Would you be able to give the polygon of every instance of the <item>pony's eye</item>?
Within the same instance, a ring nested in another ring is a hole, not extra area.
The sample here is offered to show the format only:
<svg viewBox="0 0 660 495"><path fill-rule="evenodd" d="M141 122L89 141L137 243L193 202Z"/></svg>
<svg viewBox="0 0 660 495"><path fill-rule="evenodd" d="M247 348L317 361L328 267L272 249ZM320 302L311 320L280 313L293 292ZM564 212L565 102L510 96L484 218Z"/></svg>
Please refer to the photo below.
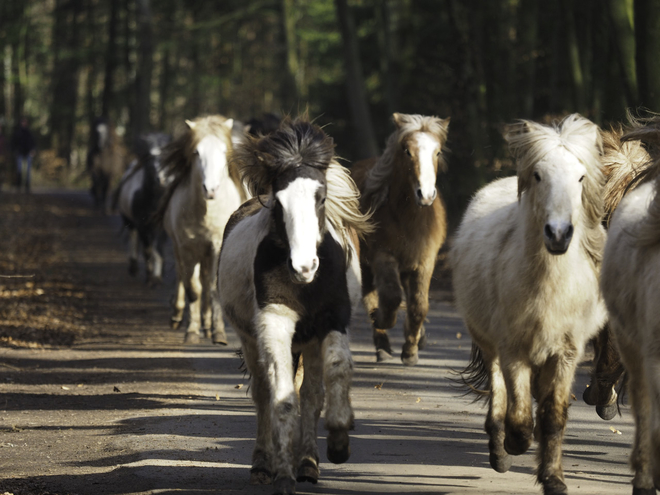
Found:
<svg viewBox="0 0 660 495"><path fill-rule="evenodd" d="M436 154L436 156L440 156L441 152L439 150Z"/></svg>
<svg viewBox="0 0 660 495"><path fill-rule="evenodd" d="M579 180L579 182L582 182L585 177L584 174Z"/></svg>
<svg viewBox="0 0 660 495"><path fill-rule="evenodd" d="M407 155L410 157L411 157L411 153L410 153L409 149L405 148L407 149L404 149L404 151L406 154Z"/></svg>
<svg viewBox="0 0 660 495"><path fill-rule="evenodd" d="M326 201L326 197L324 197L320 200L320 204L323 205L324 205Z"/></svg>
<svg viewBox="0 0 660 495"><path fill-rule="evenodd" d="M541 180L541 178L539 174L537 173L539 172L534 172L534 176L537 182L540 182Z"/></svg>

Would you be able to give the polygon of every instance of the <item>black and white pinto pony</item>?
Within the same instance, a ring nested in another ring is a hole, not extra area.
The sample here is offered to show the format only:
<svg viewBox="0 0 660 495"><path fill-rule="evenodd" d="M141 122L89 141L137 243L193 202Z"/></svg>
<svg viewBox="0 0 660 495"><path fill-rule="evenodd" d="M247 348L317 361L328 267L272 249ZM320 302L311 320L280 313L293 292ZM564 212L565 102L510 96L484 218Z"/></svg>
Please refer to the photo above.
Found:
<svg viewBox="0 0 660 495"><path fill-rule="evenodd" d="M347 170L335 162L333 141L317 126L301 118L296 120L285 120L278 130L267 136L247 138L246 144L235 150L235 160L252 191L267 192L245 203L231 218L226 229L219 265L219 292L223 311L240 337L243 355L251 376L251 392L256 405L257 433L251 468L251 484L267 484L273 482L276 493L295 493L295 480L316 483L319 477L317 435L317 422L326 400L325 425L328 431L327 456L332 463L343 463L350 457L348 432L353 426L353 413L349 396L353 367L347 332L352 313L361 297L358 237L371 230L367 218L359 210L359 194ZM304 375L299 400L294 385L293 352L303 352Z"/></svg>
<svg viewBox="0 0 660 495"><path fill-rule="evenodd" d="M517 176L498 180L481 189L472 200L459 228L451 253L456 304L474 341L471 362L463 376L468 385L477 390L488 385L489 407L485 427L489 436L490 465L498 472L506 472L511 466L510 455L519 455L528 450L534 436L539 440L537 479L542 484L545 495L567 494L562 465L562 446L572 382L586 343L602 328L606 319L606 310L599 291L599 267L606 236L601 223L603 215L603 174L599 155L603 149L597 125L574 113L552 127L524 120L509 128L505 136L517 166ZM533 415L532 396L537 400L536 427Z"/></svg>
<svg viewBox="0 0 660 495"><path fill-rule="evenodd" d="M199 343L201 336L199 329L203 328L206 337L212 337L214 343L227 345L223 319L217 296L217 267L225 226L231 215L248 197L233 164L227 157L232 150L231 134L234 120L217 115L187 121L188 128L186 132L167 147L164 159L166 172L172 181L167 190L155 219L162 219L163 227L172 241L176 261L177 283L172 319L172 325L176 330L182 321L187 297L190 308L189 324L185 336L185 343Z"/></svg>
<svg viewBox="0 0 660 495"><path fill-rule="evenodd" d="M162 166L161 154L163 149L172 140L169 135L161 133L150 133L140 137L136 146L137 159L133 161L123 176L117 189L114 194L113 207L118 210L129 233L129 273L134 276L138 270L138 259L141 246L145 261L147 282L153 284L162 282L164 233L159 225L152 221L167 184L167 179Z"/></svg>
<svg viewBox="0 0 660 495"><path fill-rule="evenodd" d="M641 140L650 152L651 164L636 180L640 185L623 197L610 222L608 237L602 263L601 286L610 317L610 328L628 377L628 385L636 428L630 463L635 473L633 480L633 495L654 495L660 487L660 306L657 301L660 290L660 162L658 155L660 143L660 116L638 121L635 127L622 137L624 141Z"/></svg>

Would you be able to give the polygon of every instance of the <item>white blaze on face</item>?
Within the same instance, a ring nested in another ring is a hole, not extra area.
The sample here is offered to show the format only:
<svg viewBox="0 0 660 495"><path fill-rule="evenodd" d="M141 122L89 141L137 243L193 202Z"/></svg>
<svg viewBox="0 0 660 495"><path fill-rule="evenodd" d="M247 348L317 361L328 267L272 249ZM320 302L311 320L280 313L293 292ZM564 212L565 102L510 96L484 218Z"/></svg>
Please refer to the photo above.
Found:
<svg viewBox="0 0 660 495"><path fill-rule="evenodd" d="M323 186L318 181L308 178L297 178L284 189L275 194L283 209L283 217L290 248L290 255L292 267L300 281L307 283L312 281L319 264L317 253L317 246L321 239L321 234L319 228L319 222L316 211L316 192Z"/></svg>
<svg viewBox="0 0 660 495"><path fill-rule="evenodd" d="M416 191L418 202L424 205L430 205L437 195L436 186L436 170L434 164L434 159L439 150L439 142L427 133L417 133L416 138L418 151L419 177L419 192Z"/></svg>
<svg viewBox="0 0 660 495"><path fill-rule="evenodd" d="M215 136L210 135L203 138L197 146L198 160L201 167L205 195L209 199L213 199L224 177L228 176L227 165L227 158L228 146L223 140Z"/></svg>

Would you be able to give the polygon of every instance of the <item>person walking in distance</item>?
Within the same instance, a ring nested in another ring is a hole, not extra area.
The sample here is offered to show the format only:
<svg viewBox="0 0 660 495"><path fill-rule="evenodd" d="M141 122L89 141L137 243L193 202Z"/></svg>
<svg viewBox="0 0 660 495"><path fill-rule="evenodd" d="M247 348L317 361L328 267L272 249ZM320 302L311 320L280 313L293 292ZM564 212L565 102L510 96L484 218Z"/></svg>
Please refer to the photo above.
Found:
<svg viewBox="0 0 660 495"><path fill-rule="evenodd" d="M23 183L23 176L25 176L25 188L26 192L30 192L30 175L32 163L36 148L34 137L28 126L28 118L22 117L19 124L14 133L12 139L12 150L16 160L17 171L16 184L19 191ZM23 174L23 170L25 170L25 174ZM25 169L23 167L25 163Z"/></svg>

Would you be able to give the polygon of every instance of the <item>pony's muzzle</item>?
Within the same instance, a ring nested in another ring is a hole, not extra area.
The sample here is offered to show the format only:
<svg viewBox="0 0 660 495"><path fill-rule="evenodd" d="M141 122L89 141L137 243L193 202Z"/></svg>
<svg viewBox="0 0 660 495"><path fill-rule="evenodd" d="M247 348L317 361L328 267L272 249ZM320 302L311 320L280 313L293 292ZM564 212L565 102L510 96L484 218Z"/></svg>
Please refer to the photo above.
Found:
<svg viewBox="0 0 660 495"><path fill-rule="evenodd" d="M313 281L319 265L319 261L318 257L315 257L310 260L302 263L294 263L290 257L288 261L288 267L293 281L297 283L307 284Z"/></svg>
<svg viewBox="0 0 660 495"><path fill-rule="evenodd" d="M428 194L425 195L421 187L416 189L416 201L419 206L429 206L433 203L437 196L437 188L433 188L433 189L430 195Z"/></svg>
<svg viewBox="0 0 660 495"><path fill-rule="evenodd" d="M206 199L210 199L211 200L215 198L217 190L217 186L216 188L209 189L205 184L203 188Z"/></svg>
<svg viewBox="0 0 660 495"><path fill-rule="evenodd" d="M563 254L567 251L573 236L574 228L571 222L547 222L544 228L544 239L547 250L552 254Z"/></svg>

